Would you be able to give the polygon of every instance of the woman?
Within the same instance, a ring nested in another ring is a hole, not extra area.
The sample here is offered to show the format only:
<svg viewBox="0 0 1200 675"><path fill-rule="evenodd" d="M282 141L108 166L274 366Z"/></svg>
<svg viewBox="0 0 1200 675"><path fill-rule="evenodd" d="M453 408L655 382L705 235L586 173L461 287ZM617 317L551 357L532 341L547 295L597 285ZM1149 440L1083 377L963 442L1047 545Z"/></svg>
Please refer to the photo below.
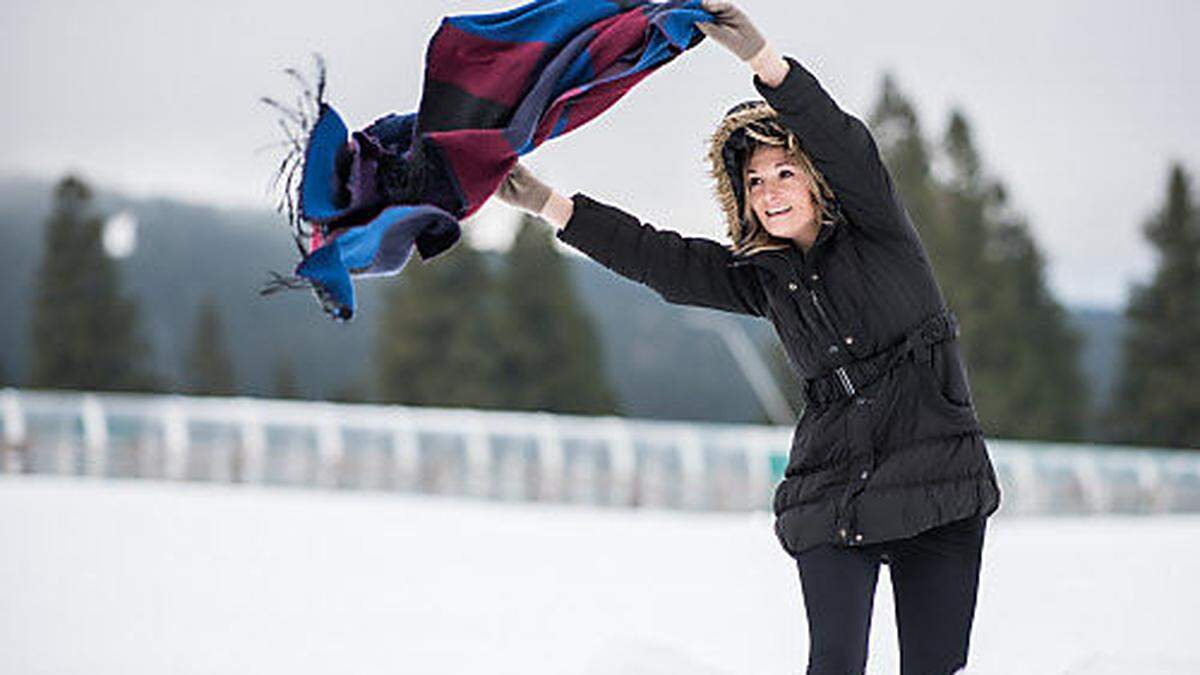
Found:
<svg viewBox="0 0 1200 675"><path fill-rule="evenodd" d="M765 100L734 106L714 135L709 155L732 246L656 228L580 193L565 199L517 165L498 194L505 202L540 215L560 229L556 236L613 271L653 288L667 301L765 317L773 323L797 374L803 380L806 407L794 431L788 466L775 494L776 535L797 563L810 631L809 673L860 673L865 669L872 602L880 563L891 565L903 674L951 673L965 665L975 604L986 518L998 509L1000 492L974 409L957 342L958 327L937 286L928 257L864 123L841 110L809 72L793 59L781 57L732 3L705 1L716 22L698 26L752 67L755 86Z"/></svg>

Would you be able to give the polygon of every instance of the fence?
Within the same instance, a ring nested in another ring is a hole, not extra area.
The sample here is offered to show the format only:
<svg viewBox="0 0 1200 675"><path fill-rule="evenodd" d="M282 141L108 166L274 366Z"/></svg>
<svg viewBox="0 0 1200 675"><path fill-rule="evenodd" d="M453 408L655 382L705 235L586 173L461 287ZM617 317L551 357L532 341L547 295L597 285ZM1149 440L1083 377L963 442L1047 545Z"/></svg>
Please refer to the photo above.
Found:
<svg viewBox="0 0 1200 675"><path fill-rule="evenodd" d="M0 472L303 486L462 495L499 500L533 500L617 506L644 506L696 510L748 510L769 508L773 487L782 475L793 430L789 427L671 422L519 412L340 404L254 399L20 391L0 390ZM1200 453L1150 449L988 440L1002 486L1004 513L1059 513L1200 511Z"/></svg>

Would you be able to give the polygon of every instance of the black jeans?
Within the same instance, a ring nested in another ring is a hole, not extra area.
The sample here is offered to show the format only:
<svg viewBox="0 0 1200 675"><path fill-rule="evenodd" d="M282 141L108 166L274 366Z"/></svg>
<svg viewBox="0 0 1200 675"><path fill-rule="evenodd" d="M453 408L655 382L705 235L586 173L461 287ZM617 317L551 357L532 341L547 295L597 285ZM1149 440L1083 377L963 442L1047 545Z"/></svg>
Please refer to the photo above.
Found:
<svg viewBox="0 0 1200 675"><path fill-rule="evenodd" d="M799 553L797 559L810 634L809 675L859 675L865 670L873 599L880 563L890 564L903 675L939 675L952 673L966 665L970 633L975 607L986 518L973 518L947 523L909 538L855 547L824 544Z"/></svg>

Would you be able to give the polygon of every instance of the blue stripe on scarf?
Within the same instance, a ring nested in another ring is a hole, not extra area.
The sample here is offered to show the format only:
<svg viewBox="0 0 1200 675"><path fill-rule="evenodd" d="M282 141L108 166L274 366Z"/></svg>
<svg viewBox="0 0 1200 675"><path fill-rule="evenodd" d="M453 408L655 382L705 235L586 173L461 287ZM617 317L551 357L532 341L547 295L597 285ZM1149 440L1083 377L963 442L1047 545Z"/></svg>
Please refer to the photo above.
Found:
<svg viewBox="0 0 1200 675"><path fill-rule="evenodd" d="M319 221L331 218L339 214L341 210L333 201L337 187L334 181L336 175L335 166L337 152L348 139L348 129L339 114L331 107L322 102L319 116L311 134L305 151L303 179L301 183L301 214L304 219Z"/></svg>
<svg viewBox="0 0 1200 675"><path fill-rule="evenodd" d="M386 209L367 225L347 230L331 242L313 252L298 267L296 274L320 284L336 303L352 315L356 308L355 294L351 276L381 276L398 273L409 260L416 237L427 231L448 227L457 227L457 220L443 210L430 206L394 206Z"/></svg>
<svg viewBox="0 0 1200 675"><path fill-rule="evenodd" d="M445 20L457 28L474 35L499 42L515 43L542 42L550 44L562 44L579 32L580 26L592 24L622 12L623 8L617 3L605 0L537 0L500 13L451 17Z"/></svg>

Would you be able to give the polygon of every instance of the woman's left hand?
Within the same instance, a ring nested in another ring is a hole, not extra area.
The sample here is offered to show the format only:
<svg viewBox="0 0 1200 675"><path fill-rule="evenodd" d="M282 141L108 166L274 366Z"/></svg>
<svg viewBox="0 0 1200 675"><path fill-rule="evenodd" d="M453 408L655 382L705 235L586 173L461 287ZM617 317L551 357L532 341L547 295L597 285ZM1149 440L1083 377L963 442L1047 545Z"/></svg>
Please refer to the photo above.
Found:
<svg viewBox="0 0 1200 675"><path fill-rule="evenodd" d="M513 167L497 190L496 195L500 200L514 207L536 215L543 209L554 191L539 179L518 161Z"/></svg>
<svg viewBox="0 0 1200 675"><path fill-rule="evenodd" d="M702 7L714 16L714 22L698 22L695 27L731 51L742 61L751 61L766 45L765 39L744 12L731 2L715 0L703 0Z"/></svg>

